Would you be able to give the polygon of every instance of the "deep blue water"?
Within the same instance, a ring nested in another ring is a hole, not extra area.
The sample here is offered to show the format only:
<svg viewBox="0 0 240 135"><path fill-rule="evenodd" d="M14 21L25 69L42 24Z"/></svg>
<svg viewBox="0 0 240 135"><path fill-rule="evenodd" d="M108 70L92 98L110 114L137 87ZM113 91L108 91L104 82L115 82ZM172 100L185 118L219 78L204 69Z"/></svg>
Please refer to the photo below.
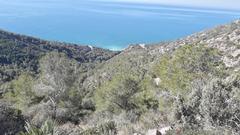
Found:
<svg viewBox="0 0 240 135"><path fill-rule="evenodd" d="M122 49L133 43L154 43L162 41L174 40L199 31L221 24L229 23L233 20L240 18L240 11L231 11L212 9L200 9L185 7L180 7L157 5L135 4L101 2L95 2L84 0L7 0L0 0L0 28L17 33L25 34L45 39L76 43L101 47L111 49Z"/></svg>

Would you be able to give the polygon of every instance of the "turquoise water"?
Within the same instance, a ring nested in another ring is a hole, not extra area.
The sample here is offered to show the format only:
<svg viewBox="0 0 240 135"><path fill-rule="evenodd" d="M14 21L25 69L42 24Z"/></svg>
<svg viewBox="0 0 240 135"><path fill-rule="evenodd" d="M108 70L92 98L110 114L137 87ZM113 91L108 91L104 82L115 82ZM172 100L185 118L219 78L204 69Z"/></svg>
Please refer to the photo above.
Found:
<svg viewBox="0 0 240 135"><path fill-rule="evenodd" d="M177 39L185 36L217 25L231 22L233 20L240 18L240 11L230 11L215 9L204 9L184 7L179 7L159 5L133 4L120 3L102 2L96 2L84 0L79 1L75 0L8 0L10 1L0 0L0 28L3 29L14 32L39 37L44 39L60 41L83 44L84 45L91 45L104 48L113 49L121 49L126 47L130 44L137 43L153 43Z"/></svg>

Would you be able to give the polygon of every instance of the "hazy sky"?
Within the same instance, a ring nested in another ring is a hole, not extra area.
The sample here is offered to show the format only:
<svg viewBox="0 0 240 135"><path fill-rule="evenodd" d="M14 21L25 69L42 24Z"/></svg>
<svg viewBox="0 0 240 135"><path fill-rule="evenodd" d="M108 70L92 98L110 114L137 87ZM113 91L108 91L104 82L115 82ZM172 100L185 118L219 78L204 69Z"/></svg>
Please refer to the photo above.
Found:
<svg viewBox="0 0 240 135"><path fill-rule="evenodd" d="M101 1L118 2L124 2L141 3L158 4L172 5L187 6L211 8L215 8L228 9L240 10L240 0L98 0Z"/></svg>

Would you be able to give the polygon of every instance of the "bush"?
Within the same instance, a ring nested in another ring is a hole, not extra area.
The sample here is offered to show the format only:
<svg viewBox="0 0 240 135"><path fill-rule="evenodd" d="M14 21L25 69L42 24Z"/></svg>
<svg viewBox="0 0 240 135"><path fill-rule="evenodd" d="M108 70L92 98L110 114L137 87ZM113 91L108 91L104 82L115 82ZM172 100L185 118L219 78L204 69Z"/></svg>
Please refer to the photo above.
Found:
<svg viewBox="0 0 240 135"><path fill-rule="evenodd" d="M107 122L103 124L99 125L95 127L90 128L80 133L80 135L117 135L117 128L115 122L111 121Z"/></svg>
<svg viewBox="0 0 240 135"><path fill-rule="evenodd" d="M17 110L13 108L9 107L11 105L1 102L0 105L0 133L4 135L14 135L18 132L24 129L24 119L22 115L20 110Z"/></svg>
<svg viewBox="0 0 240 135"><path fill-rule="evenodd" d="M128 111L136 109L136 105L134 102L134 100L136 93L140 92L141 90L139 86L137 81L132 77L122 75L112 78L114 79L110 81L105 84L99 89L96 91L95 96L97 110L101 111L104 110L110 111L113 112L118 112L122 110L124 110Z"/></svg>
<svg viewBox="0 0 240 135"><path fill-rule="evenodd" d="M74 60L69 59L65 54L54 52L47 54L46 56L41 59L40 64L41 75L37 81L38 82L35 86L35 90L38 95L40 96L44 96L44 100L45 102L49 102L51 97L54 102L57 112L61 112L61 117L59 117L60 120L65 122L67 121L78 122L79 118L80 117L84 115L89 112L83 112L82 101L86 93L83 88L82 89L79 85L78 78L80 70L78 70L79 66L79 64ZM63 111L57 111L59 110L65 110Z"/></svg>
<svg viewBox="0 0 240 135"><path fill-rule="evenodd" d="M224 79L214 79L201 89L194 89L190 95L190 97L186 101L180 97L176 106L176 120L183 124L185 128L186 127L193 129L197 129L212 130L215 128L225 129L234 133L239 134L240 128L240 108L239 110L240 102L240 98L238 97L240 92L240 77L234 75Z"/></svg>
<svg viewBox="0 0 240 135"><path fill-rule="evenodd" d="M232 76L224 80L214 80L203 89L202 96L202 100L200 106L200 111L202 116L204 116L203 120L205 124L204 126L208 128L212 126L217 127L217 126L226 127L230 127L234 130L239 132L240 130L240 107L239 109L240 104L240 100L237 96L240 92L240 77L232 77Z"/></svg>
<svg viewBox="0 0 240 135"><path fill-rule="evenodd" d="M172 130L166 133L168 134L165 135L232 135L233 133L231 131L219 128L217 129L208 130L198 129L193 129L195 130L186 128L181 128L180 130L176 131L177 130Z"/></svg>
<svg viewBox="0 0 240 135"><path fill-rule="evenodd" d="M166 54L161 57L159 63L155 66L153 70L154 70L155 74L161 78L161 87L170 90L175 93L180 92L186 92L190 89L191 83L194 79L204 78L210 75L210 74L214 75L219 76L223 75L222 71L223 69L223 65L221 61L220 53L215 49L209 48L203 45L188 45L181 47L170 54L172 55Z"/></svg>
<svg viewBox="0 0 240 135"><path fill-rule="evenodd" d="M153 83L153 81L150 77L146 76L145 77L144 79L140 81L139 86L142 89L136 94L135 101L136 105L140 111L142 113L146 112L150 110L157 110L159 106L159 102L160 100L158 96L157 98L157 94L158 90Z"/></svg>
<svg viewBox="0 0 240 135"><path fill-rule="evenodd" d="M29 122L26 122L26 124L25 128L26 132L23 132L23 131L18 134L21 135L57 135L57 131L55 127L56 127L56 123L53 121L48 119L48 120L45 121L43 125L39 128L35 126L30 124Z"/></svg>
<svg viewBox="0 0 240 135"><path fill-rule="evenodd" d="M156 94L155 89L151 88L151 84L149 79L146 79L142 80L136 79L137 77L127 75L123 73L122 74L114 77L111 81L107 82L103 85L96 91L95 96L96 106L98 111L102 111L106 110L114 113L120 113L121 111L134 112L139 115L150 109L157 109L158 107L158 101L155 94Z"/></svg>
<svg viewBox="0 0 240 135"><path fill-rule="evenodd" d="M4 98L9 101L14 103L15 107L21 110L24 110L32 104L39 101L37 100L40 98L36 97L36 96L33 90L34 80L34 78L30 75L26 73L24 73L15 80L13 80L10 84L10 88L7 93L4 94Z"/></svg>
<svg viewBox="0 0 240 135"><path fill-rule="evenodd" d="M76 61L68 59L66 55L61 53L53 52L46 55L46 56L41 59L40 64L41 75L39 79L39 85L41 85L36 88L38 88L40 92L39 94L43 94L44 96L48 96L52 97L57 103L60 99L60 98L64 99L64 96L68 96L70 94L75 92L71 89L73 89L74 83L76 81L77 73L77 66L78 66ZM66 92L70 92L67 95Z"/></svg>

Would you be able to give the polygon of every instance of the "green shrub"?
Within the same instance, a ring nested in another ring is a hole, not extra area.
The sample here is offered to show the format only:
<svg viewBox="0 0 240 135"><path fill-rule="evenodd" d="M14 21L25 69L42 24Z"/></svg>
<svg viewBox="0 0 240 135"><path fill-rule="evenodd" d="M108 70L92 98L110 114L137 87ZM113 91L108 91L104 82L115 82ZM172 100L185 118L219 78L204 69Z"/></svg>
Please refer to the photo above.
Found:
<svg viewBox="0 0 240 135"><path fill-rule="evenodd" d="M232 135L232 132L228 130L224 129L214 129L210 130L196 129L193 130L193 129L184 128L182 129L178 132L174 130L172 130L166 133L168 134L165 135Z"/></svg>
<svg viewBox="0 0 240 135"><path fill-rule="evenodd" d="M154 68L153 71L154 69L155 74L161 78L161 87L170 90L175 93L179 91L183 92L187 92L191 86L191 82L195 79L202 78L209 76L210 74L213 75L222 76L223 74L223 65L220 58L220 53L215 49L209 48L203 45L188 45L181 47L174 51L173 53L162 56L159 62Z"/></svg>
<svg viewBox="0 0 240 135"><path fill-rule="evenodd" d="M10 90L6 93L4 94L4 98L9 101L14 103L15 107L22 110L32 104L38 99L35 94L33 90L34 80L34 78L30 75L26 73L24 73L15 80L13 80L10 84Z"/></svg>
<svg viewBox="0 0 240 135"><path fill-rule="evenodd" d="M25 128L26 132L23 132L23 131L18 134L21 135L57 135L57 131L55 127L56 125L57 124L53 121L48 119L49 120L46 120L40 128L36 127L37 126L32 125L28 122L26 122L26 124Z"/></svg>
<svg viewBox="0 0 240 135"><path fill-rule="evenodd" d="M17 110L11 107L10 108L10 104L2 102L0 102L0 134L5 135L13 135L24 129L24 125L25 123L24 118L20 110Z"/></svg>
<svg viewBox="0 0 240 135"><path fill-rule="evenodd" d="M85 89L81 87L82 85L79 81L81 69L78 69L80 65L74 60L69 59L65 54L54 52L47 54L46 56L41 59L40 64L41 75L38 80L38 86L40 93L38 94L42 94L45 98L45 100L49 100L50 96L56 104L56 108L58 109L62 109L66 110L65 113L64 118L59 119L62 121L67 121L78 122L79 118L80 117L90 111L82 109L86 109L82 107L82 101L86 95L87 91L85 91ZM86 108L91 111L95 109L93 108Z"/></svg>
<svg viewBox="0 0 240 135"><path fill-rule="evenodd" d="M141 90L139 86L137 81L132 77L131 77L124 75L120 75L113 78L113 79L105 84L99 89L96 91L95 96L97 110L107 110L113 112L118 112L122 110L126 110L127 111L132 110L136 108L136 103L135 105L134 100L136 93L140 92Z"/></svg>
<svg viewBox="0 0 240 135"><path fill-rule="evenodd" d="M116 122L110 121L108 122L107 122L103 124L99 125L95 127L90 128L80 133L80 135L117 135L117 127L115 123Z"/></svg>
<svg viewBox="0 0 240 135"><path fill-rule="evenodd" d="M158 109L159 105L159 100L156 95L157 95L157 90L154 84L153 85L153 80L151 78L147 77L146 77L140 82L139 86L140 84L141 91L137 93L135 98L135 102L138 108L141 112L145 112L151 109L155 109L154 110Z"/></svg>
<svg viewBox="0 0 240 135"><path fill-rule="evenodd" d="M158 100L156 97L156 92L150 79L148 78L147 78L143 80L135 79L138 77L128 75L123 73L122 74L114 77L111 81L107 82L96 91L95 96L96 106L98 111L103 111L105 110L116 113L123 111L133 111L137 114L141 114L150 109L158 109Z"/></svg>
<svg viewBox="0 0 240 135"><path fill-rule="evenodd" d="M41 92L47 96L51 96L54 100L58 101L61 97L62 96L69 95L65 92L71 94L73 86L76 81L77 77L77 70L76 70L78 66L77 62L74 60L70 60L65 54L54 52L52 52L43 57L40 61L40 65L41 75L39 79L41 83L42 86L39 87L45 87L48 89L41 89ZM67 91L71 90L71 92Z"/></svg>
<svg viewBox="0 0 240 135"><path fill-rule="evenodd" d="M207 130L211 130L214 128L225 129L234 133L239 134L240 128L240 110L239 108L240 104L240 100L237 93L239 93L240 87L240 77L236 75L232 75L224 79L214 79L210 80L208 84L202 87L204 88L193 89L191 93L188 96L188 100L184 100L183 98L179 98L177 102L176 108L175 112L176 120L184 125L184 127L189 127L190 129L197 130L202 128Z"/></svg>

